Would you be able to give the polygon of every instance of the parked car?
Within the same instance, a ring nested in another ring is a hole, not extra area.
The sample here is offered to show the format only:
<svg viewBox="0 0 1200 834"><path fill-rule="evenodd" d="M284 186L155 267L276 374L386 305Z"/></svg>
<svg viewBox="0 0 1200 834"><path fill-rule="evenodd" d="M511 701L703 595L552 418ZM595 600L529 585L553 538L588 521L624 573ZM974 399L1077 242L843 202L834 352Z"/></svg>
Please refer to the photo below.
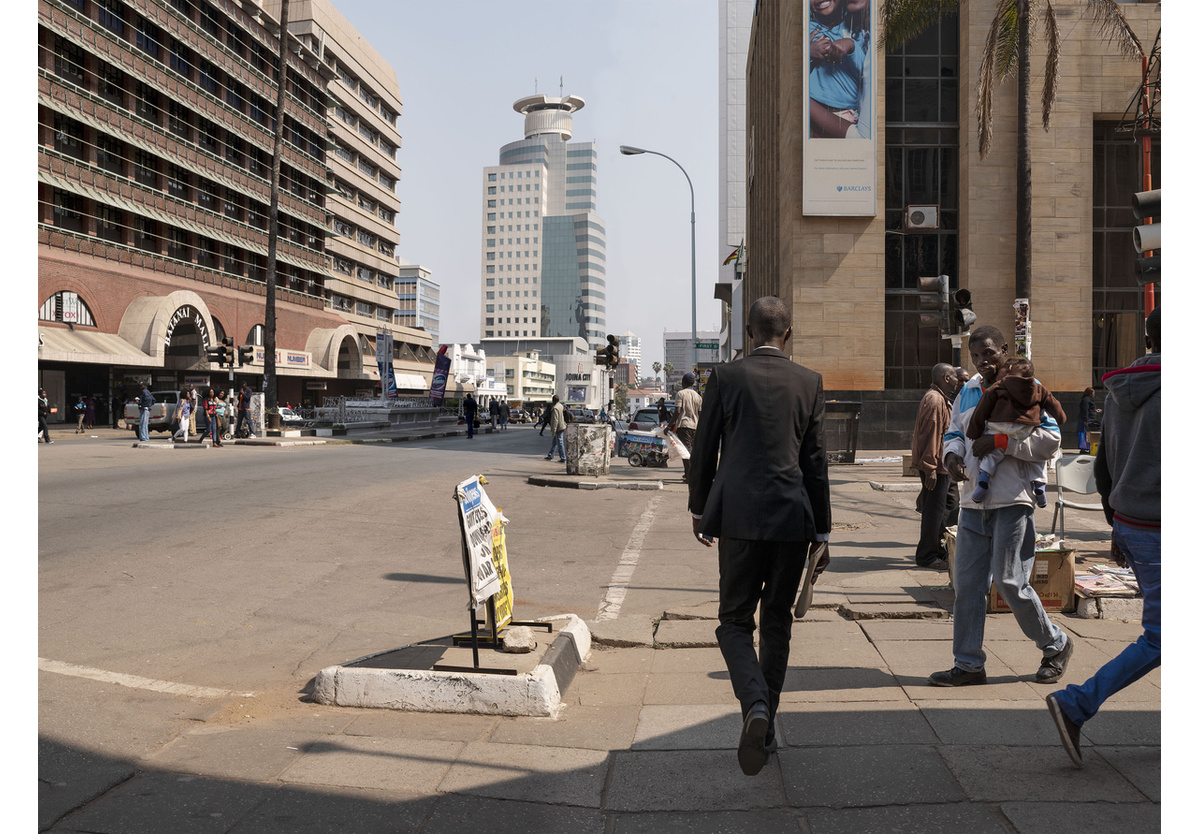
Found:
<svg viewBox="0 0 1200 834"><path fill-rule="evenodd" d="M149 429L153 431L168 431L179 400L179 390L169 391L150 391L156 403L150 409ZM140 416L137 402L126 403L124 416L128 427L136 432Z"/></svg>
<svg viewBox="0 0 1200 834"><path fill-rule="evenodd" d="M645 431L659 425L657 405L638 409L635 413L630 421L629 430L638 431ZM669 413L674 414L674 407L673 403L667 403L666 407Z"/></svg>
<svg viewBox="0 0 1200 834"><path fill-rule="evenodd" d="M292 409L286 406L281 406L279 409L282 423L286 426L295 427L300 427L309 422L299 415Z"/></svg>
<svg viewBox="0 0 1200 834"><path fill-rule="evenodd" d="M569 409L575 421L575 422L592 423L596 422L596 415L594 411L588 408L580 407L573 407Z"/></svg>

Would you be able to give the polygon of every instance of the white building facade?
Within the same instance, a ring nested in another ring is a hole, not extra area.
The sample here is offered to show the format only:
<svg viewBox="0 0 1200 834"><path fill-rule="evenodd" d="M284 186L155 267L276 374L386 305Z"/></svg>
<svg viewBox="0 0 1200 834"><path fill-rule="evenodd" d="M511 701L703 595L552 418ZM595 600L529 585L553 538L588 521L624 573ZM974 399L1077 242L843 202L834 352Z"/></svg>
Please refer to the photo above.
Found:
<svg viewBox="0 0 1200 834"><path fill-rule="evenodd" d="M518 99L513 109L525 116L525 139L502 146L498 165L482 169L481 250L481 339L514 339L580 337L593 347L605 344L606 310L606 230L596 211L596 148L593 142L571 142L573 114L585 105L579 96L551 97L539 94Z"/></svg>
<svg viewBox="0 0 1200 834"><path fill-rule="evenodd" d="M420 265L406 264L402 262L399 267L396 288L398 298L397 313L398 324L425 330L430 336L433 346L440 346L440 285L432 280L430 270Z"/></svg>
<svg viewBox="0 0 1200 834"><path fill-rule="evenodd" d="M644 370L642 366L642 353L641 338L628 330L619 336L619 355L626 358L635 368L638 381L642 377Z"/></svg>

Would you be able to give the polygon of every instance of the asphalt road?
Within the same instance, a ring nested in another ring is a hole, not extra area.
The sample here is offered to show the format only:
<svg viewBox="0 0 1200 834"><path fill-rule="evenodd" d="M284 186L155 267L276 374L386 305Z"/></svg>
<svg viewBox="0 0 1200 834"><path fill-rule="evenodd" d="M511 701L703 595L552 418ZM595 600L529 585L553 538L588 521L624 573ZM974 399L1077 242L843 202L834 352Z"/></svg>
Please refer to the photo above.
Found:
<svg viewBox="0 0 1200 834"><path fill-rule="evenodd" d="M473 473L486 475L489 495L510 520L508 546L518 619L569 612L593 620L631 532L651 501L662 502L664 493L611 490L592 492L534 487L525 482L530 474L561 473L563 466L542 459L549 441L530 427L514 427L506 433L396 444L161 450L133 449L128 441L63 442L38 449L38 655L48 661L119 675L236 692L274 692L292 702L319 669L364 655L469 629L467 598L452 488ZM73 686L68 675L42 673L40 731L54 735L74 724L76 733L94 723L73 700L53 699ZM653 591L641 599L650 611L658 606Z"/></svg>

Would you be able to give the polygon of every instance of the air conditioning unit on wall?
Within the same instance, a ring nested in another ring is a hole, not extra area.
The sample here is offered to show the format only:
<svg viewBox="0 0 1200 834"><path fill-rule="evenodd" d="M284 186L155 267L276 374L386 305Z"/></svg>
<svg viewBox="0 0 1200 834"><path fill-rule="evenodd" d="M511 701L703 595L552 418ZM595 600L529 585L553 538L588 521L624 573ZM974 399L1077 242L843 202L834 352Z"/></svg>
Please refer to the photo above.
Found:
<svg viewBox="0 0 1200 834"><path fill-rule="evenodd" d="M939 229L939 205L909 205L906 209L905 221L907 229Z"/></svg>

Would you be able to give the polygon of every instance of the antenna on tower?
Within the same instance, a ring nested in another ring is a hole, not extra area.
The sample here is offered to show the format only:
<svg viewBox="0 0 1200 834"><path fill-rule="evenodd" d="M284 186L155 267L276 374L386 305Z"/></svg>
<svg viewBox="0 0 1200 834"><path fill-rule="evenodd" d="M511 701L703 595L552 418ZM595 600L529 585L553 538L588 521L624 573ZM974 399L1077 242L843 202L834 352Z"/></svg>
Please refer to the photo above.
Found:
<svg viewBox="0 0 1200 834"><path fill-rule="evenodd" d="M536 76L535 79L535 87L534 91L536 95L537 92L538 80Z"/></svg>
<svg viewBox="0 0 1200 834"><path fill-rule="evenodd" d="M560 98L562 98L563 94L563 78L560 74Z"/></svg>

